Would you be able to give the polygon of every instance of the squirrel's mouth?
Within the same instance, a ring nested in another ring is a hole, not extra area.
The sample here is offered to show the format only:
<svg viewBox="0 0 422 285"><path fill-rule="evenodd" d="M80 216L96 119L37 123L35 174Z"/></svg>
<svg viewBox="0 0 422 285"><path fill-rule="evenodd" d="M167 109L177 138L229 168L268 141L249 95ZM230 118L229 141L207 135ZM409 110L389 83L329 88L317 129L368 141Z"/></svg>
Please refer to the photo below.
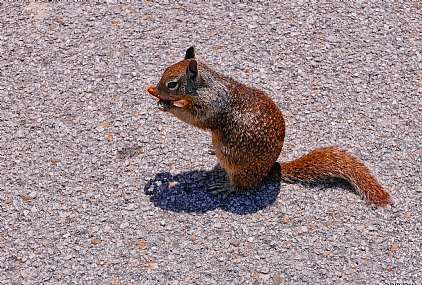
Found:
<svg viewBox="0 0 422 285"><path fill-rule="evenodd" d="M155 93L155 90L153 86L150 86L147 90L151 95L159 99L159 100L157 104L162 111L166 111L173 107L180 108L181 108L185 107L188 103L186 100L182 99L173 99L175 100L169 99L163 99L160 95Z"/></svg>
<svg viewBox="0 0 422 285"><path fill-rule="evenodd" d="M173 107L180 108L182 108L186 106L187 105L187 101L182 99L180 100L170 100L160 99L157 104L161 110L166 111Z"/></svg>

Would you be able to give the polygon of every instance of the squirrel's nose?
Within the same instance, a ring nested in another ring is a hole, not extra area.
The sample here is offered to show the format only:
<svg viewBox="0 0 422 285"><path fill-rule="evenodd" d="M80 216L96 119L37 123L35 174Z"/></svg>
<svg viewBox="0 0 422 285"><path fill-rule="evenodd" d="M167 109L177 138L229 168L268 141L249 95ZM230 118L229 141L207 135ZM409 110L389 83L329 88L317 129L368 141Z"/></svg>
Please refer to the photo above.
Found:
<svg viewBox="0 0 422 285"><path fill-rule="evenodd" d="M151 87L148 87L147 91L153 96L159 99L161 99L159 95L155 93L154 88L154 86L149 86Z"/></svg>

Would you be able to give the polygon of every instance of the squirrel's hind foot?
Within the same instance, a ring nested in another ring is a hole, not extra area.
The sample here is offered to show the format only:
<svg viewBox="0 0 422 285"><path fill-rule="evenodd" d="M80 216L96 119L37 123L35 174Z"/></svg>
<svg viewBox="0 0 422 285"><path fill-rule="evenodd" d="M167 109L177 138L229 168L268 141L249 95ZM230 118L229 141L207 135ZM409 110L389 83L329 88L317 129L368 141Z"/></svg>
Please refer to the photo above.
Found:
<svg viewBox="0 0 422 285"><path fill-rule="evenodd" d="M218 182L214 183L209 186L208 190L211 194L216 195L220 193L224 193L223 198L224 200L232 193L237 191L234 189L229 181L224 181L222 182Z"/></svg>

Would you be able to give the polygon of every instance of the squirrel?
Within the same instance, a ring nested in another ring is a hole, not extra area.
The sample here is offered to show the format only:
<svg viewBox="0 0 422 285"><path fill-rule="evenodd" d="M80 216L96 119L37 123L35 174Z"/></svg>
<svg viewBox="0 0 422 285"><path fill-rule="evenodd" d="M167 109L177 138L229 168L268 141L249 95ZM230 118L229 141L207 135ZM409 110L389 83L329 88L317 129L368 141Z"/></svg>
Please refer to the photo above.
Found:
<svg viewBox="0 0 422 285"><path fill-rule="evenodd" d="M288 181L300 181L307 182L332 177L342 178L349 182L358 193L369 203L381 207L393 203L391 196L379 183L364 164L345 150L332 146L317 149L295 160L288 162L276 162L282 150L285 134L285 124L282 113L275 103L263 91L249 87L230 78L217 73L204 64L196 60L194 47L189 47L183 60L167 68L163 74L157 86L151 86L146 90L159 100L157 104L162 111L169 112L182 121L199 128L211 130L212 136L212 144L221 167L226 171L229 181L215 183L210 188L213 194L224 192L224 199L232 192L239 190L255 190L268 175L273 167L279 163L281 179Z"/></svg>

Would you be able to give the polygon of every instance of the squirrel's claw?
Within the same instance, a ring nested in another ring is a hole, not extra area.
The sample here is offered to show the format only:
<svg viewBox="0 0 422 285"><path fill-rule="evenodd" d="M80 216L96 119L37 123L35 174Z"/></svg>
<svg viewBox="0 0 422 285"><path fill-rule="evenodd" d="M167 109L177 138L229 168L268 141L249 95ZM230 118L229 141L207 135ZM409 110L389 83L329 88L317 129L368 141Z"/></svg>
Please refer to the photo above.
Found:
<svg viewBox="0 0 422 285"><path fill-rule="evenodd" d="M221 182L218 182L214 183L209 186L208 190L211 194L216 195L220 193L224 193L223 197L224 201L231 193L236 192L236 191L231 185L229 181L225 181Z"/></svg>

